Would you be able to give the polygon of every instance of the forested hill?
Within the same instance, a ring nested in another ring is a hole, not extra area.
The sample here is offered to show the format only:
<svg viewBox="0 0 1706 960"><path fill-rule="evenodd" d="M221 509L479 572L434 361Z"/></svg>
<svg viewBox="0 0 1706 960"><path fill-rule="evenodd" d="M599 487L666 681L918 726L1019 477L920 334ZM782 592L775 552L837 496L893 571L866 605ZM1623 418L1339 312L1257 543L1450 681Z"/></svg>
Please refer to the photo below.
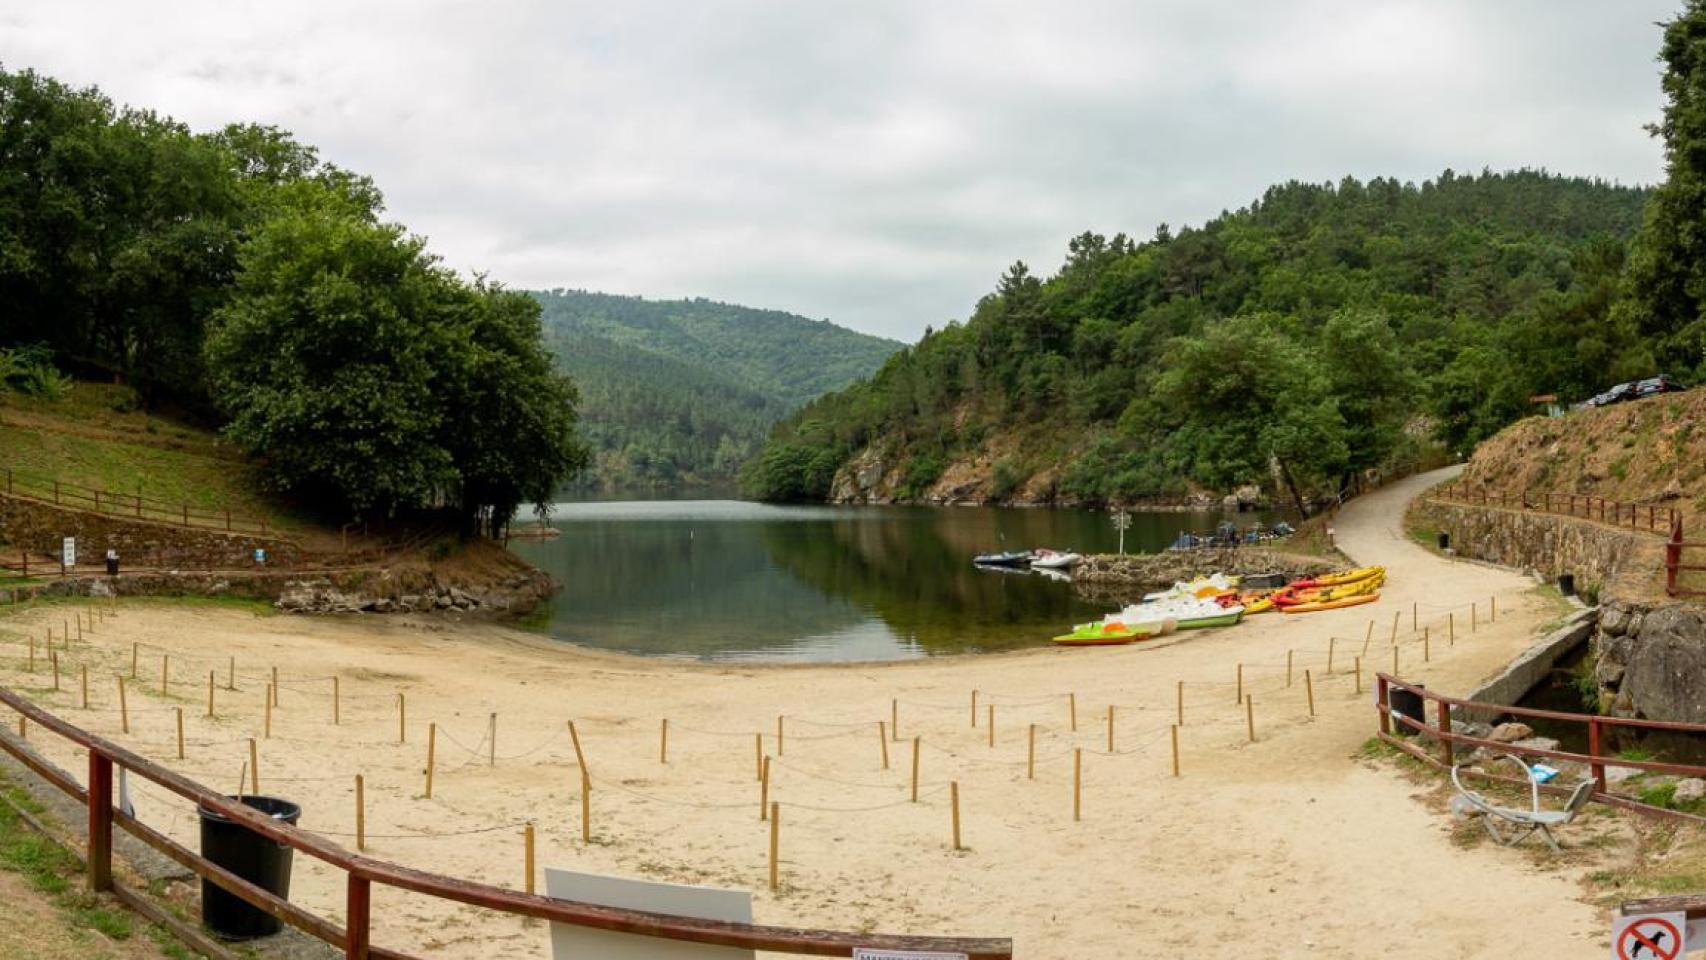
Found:
<svg viewBox="0 0 1706 960"><path fill-rule="evenodd" d="M781 424L743 476L749 493L765 499L1134 501L1259 483L1287 500L1341 490L1366 472L1416 457L1435 442L1457 452L1530 410L1528 397L1547 392L1578 400L1621 378L1656 373L1661 361L1683 355L1650 329L1610 319L1628 240L1640 224L1648 191L1534 171L1461 176L1449 171L1421 185L1387 180L1279 184L1248 206L1176 234L1163 225L1148 242L1086 233L1071 240L1063 266L1046 279L1015 263L965 322L952 324L893 356L872 380L815 401Z"/></svg>
<svg viewBox="0 0 1706 960"><path fill-rule="evenodd" d="M541 305L549 342L581 392L581 431L595 455L581 486L608 489L678 484L732 484L741 465L757 451L772 424L807 401L872 374L902 344L796 315L705 300L653 300L580 291L555 290L531 294Z"/></svg>

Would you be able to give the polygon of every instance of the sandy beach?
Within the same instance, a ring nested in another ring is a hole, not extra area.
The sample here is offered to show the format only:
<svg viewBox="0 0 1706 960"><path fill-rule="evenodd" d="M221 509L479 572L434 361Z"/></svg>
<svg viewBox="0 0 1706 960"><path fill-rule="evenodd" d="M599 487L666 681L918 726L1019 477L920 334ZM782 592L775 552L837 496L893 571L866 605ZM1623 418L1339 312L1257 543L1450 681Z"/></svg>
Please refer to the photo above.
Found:
<svg viewBox="0 0 1706 960"><path fill-rule="evenodd" d="M1459 694L1525 648L1558 610L1521 574L1433 556L1402 535L1402 507L1439 475L1401 482L1346 506L1336 523L1339 546L1359 563L1387 565L1390 579L1379 603L1307 616L1260 615L1236 627L1137 645L836 666L772 667L638 659L585 651L512 629L405 619L264 617L220 607L125 602L62 655L62 691L51 692L44 652L28 674L25 638L55 632L80 606L42 606L0 617L3 681L80 723L219 788L235 791L251 737L259 738L260 791L300 801L303 825L353 847L355 775L366 779L368 853L436 871L521 887L524 821L537 823L540 865L751 889L759 922L899 932L1013 936L1018 956L1040 960L1142 956L1337 957L1507 957L1520 930L1520 955L1567 958L1603 955L1607 917L1581 900L1578 867L1537 868L1527 856L1487 845L1463 849L1399 774L1355 758L1375 728L1371 671L1391 668L1395 614L1401 674ZM453 958L549 955L545 926L376 888L375 944ZM298 855L291 898L327 916L342 916L343 876ZM781 890L766 889L768 826L761 821L754 738L773 756L771 798L781 803ZM147 785L133 793L139 817L194 846L197 822L189 806ZM581 843L580 774L566 726L575 720L592 773L592 844ZM1168 735L1185 681L1181 778L1171 777ZM130 734L121 734L116 678L130 675L133 644L139 645L137 679L129 683ZM949 782L960 790L965 851L951 850ZM438 724L433 798L423 797L428 723ZM276 666L282 695L265 738L264 685ZM1235 691L1239 663L1254 700L1255 743ZM82 761L58 741L32 738L66 769L82 771ZM897 700L899 728L884 769L878 723L890 721ZM913 737L921 738L919 801L908 796ZM1073 812L1073 750L1082 750L1081 819ZM175 760L175 707L187 720L186 760ZM1361 696L1354 692L1353 661L1368 643ZM1030 725L1036 725L1035 779L1026 776ZM205 718L208 672L216 676L215 717ZM91 707L81 708L80 669L89 668ZM398 694L406 698L406 742L399 742ZM669 720L668 763L659 760L662 720ZM1317 715L1308 717L1304 670L1309 670ZM1431 638L1427 663L1411 607ZM162 656L170 657L168 694L160 696ZM332 677L339 678L338 725L333 724ZM225 690L229 658L235 658L235 690Z"/></svg>

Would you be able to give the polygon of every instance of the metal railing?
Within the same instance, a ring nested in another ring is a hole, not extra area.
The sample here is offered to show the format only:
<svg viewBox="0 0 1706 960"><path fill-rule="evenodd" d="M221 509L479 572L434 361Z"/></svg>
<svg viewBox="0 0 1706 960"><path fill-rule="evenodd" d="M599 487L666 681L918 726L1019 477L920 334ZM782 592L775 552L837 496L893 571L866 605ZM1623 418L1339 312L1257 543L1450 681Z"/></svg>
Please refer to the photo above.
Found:
<svg viewBox="0 0 1706 960"><path fill-rule="evenodd" d="M88 750L87 788L8 734L0 734L0 747L61 791L87 805L87 865L89 885L96 891L113 890L112 841L114 825L190 870L260 910L342 950L347 959L415 960L410 955L371 945L372 887L374 883L517 916L661 939L801 955L848 957L860 948L882 951L962 954L970 960L1010 960L1013 954L1011 939L935 937L859 933L725 922L610 907L532 894L436 874L353 853L319 835L275 819L53 715L9 688L0 687L0 701L37 726ZM114 765L265 836L346 873L346 925L342 927L238 877L113 806Z"/></svg>
<svg viewBox="0 0 1706 960"><path fill-rule="evenodd" d="M1609 792L1606 776L1607 765L1686 777L1706 777L1706 765L1631 759L1604 751L1606 729L1692 734L1706 734L1706 725L1570 713L1465 700L1443 695L1382 672L1376 674L1379 739L1423 761L1445 769L1452 768L1459 747L1477 748L1587 765L1595 784L1592 800L1646 814L1706 823L1706 817L1645 803L1635 798ZM1453 711L1463 714L1484 714L1489 718L1503 716L1582 724L1586 729L1588 750L1586 754L1524 746L1465 735L1453 731ZM1392 711L1391 694L1394 690L1410 692L1422 700L1424 718L1429 711L1424 704L1435 704L1437 719L1433 724ZM1437 756L1395 732L1394 723L1438 743ZM1521 779L1481 772L1483 778L1527 785ZM1563 791L1563 786L1543 786L1545 790Z"/></svg>

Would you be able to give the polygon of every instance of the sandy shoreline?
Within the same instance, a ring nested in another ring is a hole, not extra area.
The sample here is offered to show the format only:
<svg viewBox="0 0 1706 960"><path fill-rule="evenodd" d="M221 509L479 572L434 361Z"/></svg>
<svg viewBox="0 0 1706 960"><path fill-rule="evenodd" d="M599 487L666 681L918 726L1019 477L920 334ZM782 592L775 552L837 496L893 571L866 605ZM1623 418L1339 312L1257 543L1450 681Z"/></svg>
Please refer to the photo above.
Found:
<svg viewBox="0 0 1706 960"><path fill-rule="evenodd" d="M61 693L47 691L45 661L26 674L24 637L59 625L75 606L42 606L0 618L0 677L75 721L220 788L234 790L250 736L262 737L264 680L275 665L283 688L270 739L261 739L261 790L301 801L304 825L353 846L353 777L365 775L370 853L427 869L520 887L523 821L538 823L541 864L752 889L759 922L918 933L1011 936L1026 959L1141 955L1367 957L1508 956L1514 916L1534 956L1583 957L1603 951L1605 918L1582 902L1570 874L1538 871L1510 851L1454 847L1444 822L1414 802L1401 778L1354 761L1375 723L1366 688L1371 670L1391 668L1391 618L1400 615L1400 671L1445 691L1462 692L1525 646L1556 609L1517 574L1439 559L1407 541L1396 527L1403 503L1426 483L1412 479L1350 505L1338 520L1338 544L1356 559L1388 564L1392 579L1379 604L1307 616L1261 615L1238 627L1150 645L1090 650L1037 650L886 664L759 666L645 660L572 648L519 631L374 618L304 619L150 603L125 604L65 656ZM391 891L376 891L376 944L448 957L547 956L545 927ZM754 734L775 754L777 715L787 718L771 796L783 805L781 891L765 889L767 826L760 821ZM342 915L343 876L299 857L292 899L328 916ZM187 805L148 787L135 795L139 816L193 846L195 821ZM575 720L593 773L593 844L580 843L580 776L565 724ZM1170 778L1167 736L1179 680L1186 681L1182 778ZM132 643L142 644L138 679L130 685L131 734L119 734L116 676L129 673ZM967 851L951 851L946 787L959 782ZM1233 687L1239 662L1255 700L1257 743L1250 743ZM433 799L423 798L427 723L440 726ZM898 698L900 735L883 770L877 722L888 721ZM922 737L920 803L908 802L911 736ZM1083 750L1082 821L1072 820L1072 754ZM186 710L188 759L175 761L174 707ZM1375 621L1361 697L1349 671ZM1410 626L1412 602L1432 636L1430 663ZM1027 729L1037 724L1036 780L1026 779ZM79 708L78 668L91 671L91 710ZM407 696L407 743L398 744L397 693ZM215 719L204 718L208 671L216 672ZM339 676L341 724L331 725L331 676ZM78 758L49 740L47 753L75 772ZM1314 680L1317 717L1307 718L1303 670ZM669 763L658 761L660 720L669 718ZM159 696L161 654L170 656L170 696ZM1457 644L1443 642L1448 611L1457 614ZM224 690L228 657L236 657L237 691ZM1108 705L1114 705L1115 751L1107 752ZM496 766L485 734L497 713ZM987 705L994 703L996 746L989 747ZM1484 623L1489 596L1497 596L1498 622ZM1467 630L1470 600L1479 603L1477 631ZM1293 651L1294 684L1285 686L1287 651Z"/></svg>

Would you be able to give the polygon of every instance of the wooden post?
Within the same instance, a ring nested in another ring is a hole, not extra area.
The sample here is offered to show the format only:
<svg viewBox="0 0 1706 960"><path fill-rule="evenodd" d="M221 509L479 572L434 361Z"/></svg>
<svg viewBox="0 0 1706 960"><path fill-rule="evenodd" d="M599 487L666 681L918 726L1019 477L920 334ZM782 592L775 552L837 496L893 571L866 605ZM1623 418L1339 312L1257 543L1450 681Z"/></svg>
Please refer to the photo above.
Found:
<svg viewBox="0 0 1706 960"><path fill-rule="evenodd" d="M139 643L133 641L131 664L130 679L135 680L138 678L138 669Z"/></svg>
<svg viewBox="0 0 1706 960"><path fill-rule="evenodd" d="M919 763L921 738L915 735L912 744L910 801L914 803L918 800Z"/></svg>
<svg viewBox="0 0 1706 960"><path fill-rule="evenodd" d="M1355 693L1360 695L1362 691L1362 669L1361 671L1362 658L1359 656L1354 658L1355 682Z"/></svg>
<svg viewBox="0 0 1706 960"><path fill-rule="evenodd" d="M56 692L60 690L60 671L57 651L50 650L49 653L52 671L53 690Z"/></svg>
<svg viewBox="0 0 1706 960"><path fill-rule="evenodd" d="M582 822L582 834L583 844L589 844L591 839L590 820L590 800L591 786L590 775L584 764L581 769L581 800Z"/></svg>
<svg viewBox="0 0 1706 960"><path fill-rule="evenodd" d="M234 668L235 659L233 655L228 658L228 675L227 690L236 691L235 682L235 666Z"/></svg>
<svg viewBox="0 0 1706 960"><path fill-rule="evenodd" d="M27 717L21 714L18 716L18 734L20 739L27 739Z"/></svg>
<svg viewBox="0 0 1706 960"><path fill-rule="evenodd" d="M1496 623L1496 595L1490 595L1489 600L1489 623Z"/></svg>
<svg viewBox="0 0 1706 960"><path fill-rule="evenodd" d="M1247 719L1247 727L1248 737L1250 742L1255 742L1256 738L1253 716L1253 696L1248 696L1245 700Z"/></svg>
<svg viewBox="0 0 1706 960"><path fill-rule="evenodd" d="M1115 706L1110 704L1108 708L1107 717L1107 750L1111 755L1115 750Z"/></svg>
<svg viewBox="0 0 1706 960"><path fill-rule="evenodd" d="M121 675L117 678L118 686L118 692L121 715L121 730L125 735L129 733L128 713L125 678Z"/></svg>
<svg viewBox="0 0 1706 960"><path fill-rule="evenodd" d="M1396 610L1393 616L1393 620L1390 639L1393 644L1396 644L1400 613Z"/></svg>
<svg viewBox="0 0 1706 960"><path fill-rule="evenodd" d="M1392 673L1396 676L1399 672L1399 649L1395 644L1392 648L1392 656L1393 662Z"/></svg>
<svg viewBox="0 0 1706 960"><path fill-rule="evenodd" d="M88 685L88 669L86 664L80 664L80 671L81 695L81 706L85 711L89 708Z"/></svg>
<svg viewBox="0 0 1706 960"><path fill-rule="evenodd" d="M762 748L762 733L755 734L755 779L761 780L763 776L763 769L764 752Z"/></svg>
<svg viewBox="0 0 1706 960"><path fill-rule="evenodd" d="M531 821L526 824L524 832L524 848L525 892L530 895L535 894L535 827Z"/></svg>
<svg viewBox="0 0 1706 960"><path fill-rule="evenodd" d="M895 742L900 742L900 734L898 720L898 698L891 698L891 714L889 735L893 737Z"/></svg>
<svg viewBox="0 0 1706 960"><path fill-rule="evenodd" d="M1424 659L1424 663L1431 662L1431 638L1429 628L1424 628L1423 633Z"/></svg>
<svg viewBox="0 0 1706 960"><path fill-rule="evenodd" d="M161 696L164 697L168 696L169 686L169 655L162 654L161 681Z"/></svg>
<svg viewBox="0 0 1706 960"><path fill-rule="evenodd" d="M1076 698L1075 693L1069 693L1069 722L1071 731L1076 732L1077 728L1076 715Z"/></svg>
<svg viewBox="0 0 1706 960"><path fill-rule="evenodd" d="M36 671L36 641L32 633L28 637L29 654L28 659L28 670L32 674Z"/></svg>
<svg viewBox="0 0 1706 960"><path fill-rule="evenodd" d="M1601 725L1597 719L1588 719L1588 751L1590 756L1597 759L1589 765L1591 774L1596 783L1596 789L1601 792L1606 791L1606 781L1605 764L1596 761L1601 755Z"/></svg>
<svg viewBox="0 0 1706 960"><path fill-rule="evenodd" d="M1367 630L1365 634L1365 641L1360 654L1366 657L1372 637L1372 632L1374 628L1374 621L1369 619Z"/></svg>
<svg viewBox="0 0 1706 960"><path fill-rule="evenodd" d="M1028 735L1027 766L1027 780L1034 780L1035 768L1035 757L1036 723L1029 724Z"/></svg>
<svg viewBox="0 0 1706 960"><path fill-rule="evenodd" d="M771 771L771 758L767 756L763 760L760 779L760 811L761 821L767 819L769 807L769 791Z"/></svg>
<svg viewBox="0 0 1706 960"><path fill-rule="evenodd" d="M355 822L356 844L358 851L365 852L365 813L364 780L363 775L357 774L355 778Z"/></svg>
<svg viewBox="0 0 1706 960"><path fill-rule="evenodd" d="M251 788L251 794L259 794L260 790L258 775L258 752L257 743L254 738L248 738L249 750L249 764Z"/></svg>
<svg viewBox="0 0 1706 960"><path fill-rule="evenodd" d="M668 718L662 718L660 725L660 748L659 759L661 764L667 764L668 728Z"/></svg>
<svg viewBox="0 0 1706 960"><path fill-rule="evenodd" d="M272 725L272 688L270 682L264 690L263 704L264 720L264 737L270 740Z"/></svg>
<svg viewBox="0 0 1706 960"><path fill-rule="evenodd" d="M882 769L889 770L889 758L888 743L889 737L885 721L878 721Z"/></svg>
<svg viewBox="0 0 1706 960"><path fill-rule="evenodd" d="M1178 733L1179 728L1176 724L1170 727L1172 774L1174 778L1180 777L1180 763Z"/></svg>
<svg viewBox="0 0 1706 960"><path fill-rule="evenodd" d="M79 611L75 616L77 639L79 643L83 642L83 624L82 615Z"/></svg>
<svg viewBox="0 0 1706 960"><path fill-rule="evenodd" d="M1289 688L1293 685L1293 675L1294 653L1294 649L1288 649L1287 654L1286 681L1286 687Z"/></svg>
<svg viewBox="0 0 1706 960"><path fill-rule="evenodd" d="M995 745L995 708L993 703L986 704L987 716L987 730L988 746L992 749Z"/></svg>
<svg viewBox="0 0 1706 960"><path fill-rule="evenodd" d="M567 724L571 737L572 744L577 758L577 763L583 771L587 769L587 765L582 747L574 721L570 720Z"/></svg>
<svg viewBox="0 0 1706 960"><path fill-rule="evenodd" d="M1471 606L1471 633L1474 633L1478 628L1477 617L1478 603L1472 601Z"/></svg>
<svg viewBox="0 0 1706 960"><path fill-rule="evenodd" d="M1333 672L1336 638L1329 636L1329 646L1327 660L1326 673L1330 676Z"/></svg>
<svg viewBox="0 0 1706 960"><path fill-rule="evenodd" d="M1455 641L1454 612L1448 612L1448 646L1454 646Z"/></svg>
<svg viewBox="0 0 1706 960"><path fill-rule="evenodd" d="M497 721L497 713L494 712L489 715L489 732L487 740L488 744L488 767L495 767L495 752Z"/></svg>
<svg viewBox="0 0 1706 960"><path fill-rule="evenodd" d="M961 822L959 800L959 790L957 781L951 781L950 786L950 795L952 830L952 849L958 851L962 849L961 838Z"/></svg>
<svg viewBox="0 0 1706 960"><path fill-rule="evenodd" d="M183 707L175 707L176 717L177 747L177 759L181 760L185 759L184 726Z"/></svg>
<svg viewBox="0 0 1706 960"><path fill-rule="evenodd" d="M346 960L367 960L370 953L370 933L371 893L370 880L351 872L348 876L346 898Z"/></svg>
<svg viewBox="0 0 1706 960"><path fill-rule="evenodd" d="M1239 662L1236 667L1236 686L1235 690L1236 696L1236 702L1240 702L1244 699L1243 668L1242 662Z"/></svg>
<svg viewBox="0 0 1706 960"><path fill-rule="evenodd" d="M270 696L272 706L276 708L280 705L278 696L279 692L279 686L278 667L275 665L271 667L271 684L272 684Z"/></svg>
<svg viewBox="0 0 1706 960"><path fill-rule="evenodd" d="M1074 748L1073 788L1073 818L1076 823L1081 820L1081 768L1082 748Z"/></svg>
<svg viewBox="0 0 1706 960"><path fill-rule="evenodd" d="M112 833L112 761L97 751L89 750L88 801L88 838L87 861L89 884L92 891L109 891L112 887L111 855Z"/></svg>
<svg viewBox="0 0 1706 960"><path fill-rule="evenodd" d="M427 749L427 757L425 773L425 797L431 800L433 793L433 787L435 764L436 742L436 722L430 722Z"/></svg>
<svg viewBox="0 0 1706 960"><path fill-rule="evenodd" d="M1177 725L1182 726L1184 723L1184 680L1178 680L1176 686Z"/></svg>
<svg viewBox="0 0 1706 960"><path fill-rule="evenodd" d="M779 803L772 802L770 809L769 866L769 889L773 892L777 890L779 877Z"/></svg>
<svg viewBox="0 0 1706 960"><path fill-rule="evenodd" d="M977 709L978 689L972 688L970 696L970 726L975 729L977 722Z"/></svg>
<svg viewBox="0 0 1706 960"><path fill-rule="evenodd" d="M1418 629L1419 623L1419 606L1417 602L1413 601L1412 606L1412 632Z"/></svg>
<svg viewBox="0 0 1706 960"><path fill-rule="evenodd" d="M778 715L776 723L777 730L776 739L776 755L781 756L785 755L784 744L784 716Z"/></svg>
<svg viewBox="0 0 1706 960"><path fill-rule="evenodd" d="M1439 701L1437 705L1438 709L1438 724L1440 732L1440 746L1442 763L1449 769L1453 765L1454 759L1453 743L1449 738L1452 729L1449 705L1443 701Z"/></svg>
<svg viewBox="0 0 1706 960"><path fill-rule="evenodd" d="M399 744L406 743L406 696L402 691L397 694L398 716Z"/></svg>
<svg viewBox="0 0 1706 960"><path fill-rule="evenodd" d="M1313 694L1312 676L1310 670L1305 669L1305 683L1308 714L1310 718L1315 718L1315 706Z"/></svg>
<svg viewBox="0 0 1706 960"><path fill-rule="evenodd" d="M340 725L340 705L341 697L339 676L332 676L332 721L334 725Z"/></svg>
<svg viewBox="0 0 1706 960"><path fill-rule="evenodd" d="M207 705L206 716L210 718L215 717L215 671L210 671L208 676L207 693Z"/></svg>

